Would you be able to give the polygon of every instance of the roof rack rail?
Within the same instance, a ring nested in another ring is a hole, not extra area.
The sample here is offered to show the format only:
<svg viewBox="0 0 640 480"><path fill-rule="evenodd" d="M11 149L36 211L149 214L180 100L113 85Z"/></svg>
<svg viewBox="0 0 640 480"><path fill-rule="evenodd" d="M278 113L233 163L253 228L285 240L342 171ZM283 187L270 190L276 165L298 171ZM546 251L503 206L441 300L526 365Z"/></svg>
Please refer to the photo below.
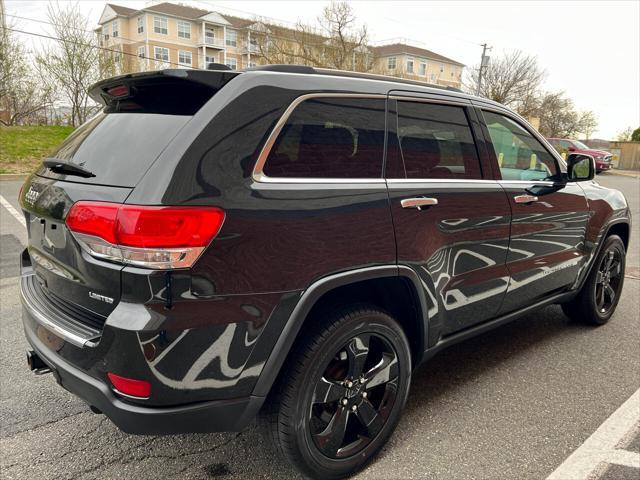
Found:
<svg viewBox="0 0 640 480"><path fill-rule="evenodd" d="M326 75L343 76L345 77L358 78L387 81L397 83L407 84L433 88L463 93L460 89L453 87L434 84L420 81L395 77L381 74L377 74L365 72L358 72L341 70L324 68L315 68L315 73Z"/></svg>
<svg viewBox="0 0 640 480"><path fill-rule="evenodd" d="M287 64L270 64L272 65L267 65L252 67L245 69L245 71L267 71L287 73L312 74L318 73L313 67L303 65Z"/></svg>
<svg viewBox="0 0 640 480"><path fill-rule="evenodd" d="M253 67L245 69L244 71L266 71L286 73L309 74L317 74L366 79L387 81L396 83L407 84L440 89L461 93L464 93L460 89L450 86L446 86L428 83L415 80L406 79L390 76L365 72L358 72L343 70L324 68L319 68L303 65L273 64Z"/></svg>

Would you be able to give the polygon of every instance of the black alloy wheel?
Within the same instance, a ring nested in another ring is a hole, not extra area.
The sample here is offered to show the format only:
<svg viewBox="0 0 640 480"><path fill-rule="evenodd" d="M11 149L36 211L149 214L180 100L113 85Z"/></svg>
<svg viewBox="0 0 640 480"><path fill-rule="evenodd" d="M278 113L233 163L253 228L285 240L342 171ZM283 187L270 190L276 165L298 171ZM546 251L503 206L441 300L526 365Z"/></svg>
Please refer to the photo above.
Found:
<svg viewBox="0 0 640 480"><path fill-rule="evenodd" d="M625 246L621 238L616 235L611 235L604 239L602 247L595 259L590 272L581 289L574 298L569 302L562 304L563 311L572 320L593 325L602 325L608 322L615 311L623 290L626 254Z"/></svg>
<svg viewBox="0 0 640 480"><path fill-rule="evenodd" d="M596 307L599 313L604 315L612 308L616 305L619 294L623 276L622 265L622 257L623 253L617 248L611 248L602 258L596 275L594 296L595 294Z"/></svg>
<svg viewBox="0 0 640 480"><path fill-rule="evenodd" d="M379 434L387 420L397 398L398 386L398 358L393 347L386 339L379 335L366 333L355 336L342 348L335 355L316 384L310 406L309 419L311 436L317 448L329 458L343 458L355 455L364 449Z"/></svg>
<svg viewBox="0 0 640 480"><path fill-rule="evenodd" d="M311 478L334 479L343 478L363 467L385 443L397 424L408 395L411 373L411 356L409 344L402 327L388 314L375 307L358 304L311 319L303 341L296 346L285 366L261 416L261 422L273 444L283 457Z"/></svg>

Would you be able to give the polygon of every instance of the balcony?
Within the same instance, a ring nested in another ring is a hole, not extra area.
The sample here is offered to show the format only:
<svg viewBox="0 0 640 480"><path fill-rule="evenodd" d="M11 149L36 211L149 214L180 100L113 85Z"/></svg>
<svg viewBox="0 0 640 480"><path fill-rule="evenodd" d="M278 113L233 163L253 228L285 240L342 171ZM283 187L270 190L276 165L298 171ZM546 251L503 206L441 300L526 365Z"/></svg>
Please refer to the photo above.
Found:
<svg viewBox="0 0 640 480"><path fill-rule="evenodd" d="M199 46L204 46L217 49L224 49L225 47L225 43L223 38L216 37L210 36L205 36L204 38L204 42L200 41Z"/></svg>
<svg viewBox="0 0 640 480"><path fill-rule="evenodd" d="M248 53L252 54L260 52L257 44L250 44L248 45L243 46L242 51L242 53L246 54Z"/></svg>

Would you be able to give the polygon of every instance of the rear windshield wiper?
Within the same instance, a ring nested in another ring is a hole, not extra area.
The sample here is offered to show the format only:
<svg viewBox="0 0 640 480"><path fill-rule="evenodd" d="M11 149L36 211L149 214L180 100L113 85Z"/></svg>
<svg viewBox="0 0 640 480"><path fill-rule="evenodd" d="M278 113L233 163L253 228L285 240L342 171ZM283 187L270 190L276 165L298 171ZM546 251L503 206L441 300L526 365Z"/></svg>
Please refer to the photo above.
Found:
<svg viewBox="0 0 640 480"><path fill-rule="evenodd" d="M57 159L52 158L43 160L43 165L52 171L56 173L79 176L86 178L95 177L95 174L84 168L78 165L63 162Z"/></svg>

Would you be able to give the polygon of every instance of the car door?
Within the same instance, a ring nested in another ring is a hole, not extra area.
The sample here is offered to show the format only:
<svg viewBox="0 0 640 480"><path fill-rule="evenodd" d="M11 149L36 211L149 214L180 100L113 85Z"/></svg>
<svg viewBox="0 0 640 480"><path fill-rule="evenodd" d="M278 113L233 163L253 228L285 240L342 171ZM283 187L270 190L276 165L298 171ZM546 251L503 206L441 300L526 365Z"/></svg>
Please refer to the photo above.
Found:
<svg viewBox="0 0 640 480"><path fill-rule="evenodd" d="M396 238L398 263L414 270L421 279L429 309L429 341L431 346L441 338L492 318L498 311L508 284L508 272L505 265L509 238L509 205L504 191L497 181L484 178L481 163L484 154L476 145L473 125L476 115L467 103L392 95L389 99L386 174Z"/></svg>
<svg viewBox="0 0 640 480"><path fill-rule="evenodd" d="M567 183L564 167L538 137L515 116L508 113L483 109L480 114L484 119L486 126L485 132L493 148L489 148L500 183L506 191L511 210L511 235L507 264L510 274L509 286L500 313L506 313L531 304L554 293L558 293L568 288L575 280L579 270L586 260L585 236L589 213L588 203L581 187L575 182Z"/></svg>

